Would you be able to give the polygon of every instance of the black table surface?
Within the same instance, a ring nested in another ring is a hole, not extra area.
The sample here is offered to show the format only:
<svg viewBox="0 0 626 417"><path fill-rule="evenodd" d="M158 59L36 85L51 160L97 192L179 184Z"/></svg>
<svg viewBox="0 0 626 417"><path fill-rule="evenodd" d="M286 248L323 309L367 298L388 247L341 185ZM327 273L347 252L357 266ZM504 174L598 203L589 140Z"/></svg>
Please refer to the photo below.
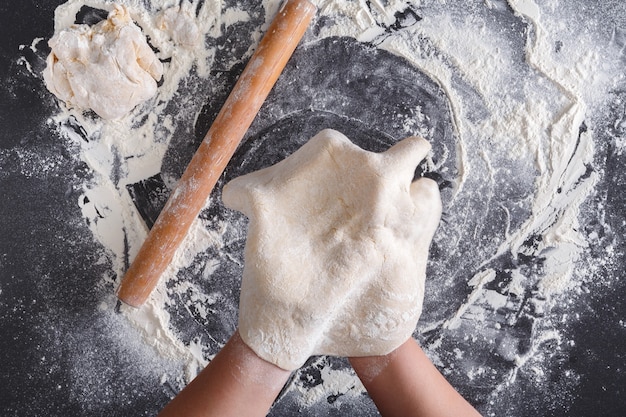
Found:
<svg viewBox="0 0 626 417"><path fill-rule="evenodd" d="M49 38L53 33L53 14L58 2L22 1L0 6L0 231L0 416L110 416L155 415L182 385L161 384L162 374L182 374L177 365L161 359L122 316L102 311L103 300L110 300L115 287L101 278L109 273L105 249L94 239L77 203L83 182L92 175L91 168L77 157L74 148L49 125L57 102L36 75L45 68L45 56L27 47L37 38ZM486 415L617 416L626 414L626 305L624 272L626 265L626 193L626 153L622 153L616 142L626 140L625 114L626 90L622 83L603 98L599 117L586 119L582 130L593 131L595 159L588 169L600 175L594 191L583 205L580 227L590 242L580 261L603 259L595 273L603 279L585 283L585 291L547 314L577 316L561 325L550 320L572 343L550 358L546 380L539 384L526 374L504 385L498 380L515 366L494 352L475 350L476 360L495 361L496 382L473 382L452 371L447 373L454 385ZM344 38L315 41L315 30L309 31L307 46L299 49L261 114L275 123L257 123L223 179L267 165L284 157L321 127L338 127L365 147L381 151L402 133L399 127L380 119L375 130L355 121L376 119L366 104L369 96L353 96L354 103L341 114L333 111L332 93L312 103L296 82L303 79L332 91L332 86L346 84L358 75L334 70L358 63L368 69L383 62L395 81L379 82L380 90L394 90L389 107L415 99L432 105L430 120L443 142L453 140L453 127L448 114L441 115L446 95L420 72L385 51ZM222 343L235 328L239 269L234 267L223 273L235 274L227 281L232 299L223 305L223 314L216 324L195 320L181 307L171 306L173 321L183 339L206 333ZM323 405L303 406L291 391L276 403L270 415L378 415L366 395L356 399L327 398ZM604 21L617 22L616 39L624 43L626 7L608 0L580 18L595 22L584 27L601 27ZM194 149L174 140L164 160L163 171L174 177L181 174ZM344 369L347 365L339 359L328 358L309 363L297 376L311 388L320 383L320 369ZM198 144L223 99L219 97L206 105L196 125L191 128ZM284 144L258 158L255 152L270 137L285 132L298 132L301 139ZM298 110L285 119L273 114L272 105L289 92L296 98L288 104ZM242 223L242 219L218 206L203 213L209 225L214 218ZM520 321L513 334L521 340L529 339L539 321ZM312 56L333 62L324 73L306 69L315 67ZM224 95L236 77L230 76L214 89ZM465 299L466 289L452 285L454 302ZM415 335L427 348L434 335L426 331ZM421 89L412 91L404 79L420 81ZM242 240L228 249L240 258ZM453 353L439 362L455 367ZM571 3L584 13L584 1ZM473 343L453 337L453 342L460 345ZM458 277L466 282L474 272ZM614 250L609 254L603 249L610 244ZM603 220L593 221L595 212ZM443 188L447 178L439 178ZM623 49L621 60L626 71Z"/></svg>

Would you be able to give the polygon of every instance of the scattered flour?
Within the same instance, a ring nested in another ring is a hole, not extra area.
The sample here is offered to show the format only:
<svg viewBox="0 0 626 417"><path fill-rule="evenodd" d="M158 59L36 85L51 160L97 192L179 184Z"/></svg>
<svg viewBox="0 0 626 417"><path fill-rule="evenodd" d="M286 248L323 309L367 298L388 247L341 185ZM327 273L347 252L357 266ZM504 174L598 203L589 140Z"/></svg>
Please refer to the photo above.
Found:
<svg viewBox="0 0 626 417"><path fill-rule="evenodd" d="M179 87L192 69L201 76L208 76L213 51L207 49L199 40L208 35L215 35L219 31L220 11L218 2L208 1L198 8L198 2L188 3L182 8L175 7L169 1L155 1L146 9L141 1L124 2L126 10L157 50L157 57L163 61L163 81L149 105L136 107L128 114L113 120L95 118L76 109L67 107L60 103L60 112L49 119L49 125L57 127L62 134L80 146L82 158L93 171L95 179L84 185L83 194L77 203L94 235L108 250L116 277L103 277L110 284L120 279L147 234L146 226L137 214L125 186L147 178L161 171L161 162L172 136L181 120L175 115L161 116L169 102L176 97ZM182 358L187 362L185 380L190 381L211 357L206 355L199 339L186 346L177 338L170 325L170 318L165 307L170 301L170 292L163 281L147 304L138 310L122 307L122 312L142 333L147 344L152 346L165 357ZM175 275L177 269L189 264L195 254L218 242L220 236L197 224L192 230L166 275ZM55 33L73 25L76 14L84 5L109 11L112 5L105 1L81 1L71 0L55 9ZM180 25L186 26L185 33L175 29Z"/></svg>
<svg viewBox="0 0 626 417"><path fill-rule="evenodd" d="M620 43L602 44L589 33L571 33L571 29L559 23L559 16L569 17L565 4L555 1L539 5L531 0L509 0L516 17L511 24L515 36L505 36L502 26L483 15L507 7L500 2L485 1L482 9L466 13L445 2L392 0L384 2L317 0L319 19L326 18L317 37L347 36L376 45L408 60L435 80L448 95L457 137L458 174L447 207L450 216L459 215L479 180L503 190L509 185L500 181L518 175L501 170L515 160L528 182L529 196L519 204L528 208L528 215L516 223L512 212L516 207L501 207L509 219L501 238L495 237L493 248L468 284L468 297L454 314L437 323L423 323L424 329L445 328L426 348L436 364L445 365L440 347L462 329L466 338L480 339L479 330L468 330L466 323L487 323L495 331L507 326L506 320L494 319L497 310L511 306L512 300L532 288L542 301L576 286L574 268L587 244L579 226L579 209L598 181L598 173L586 173L594 154L594 132L581 128L589 110L617 81L609 76L621 62L606 58ZM191 100L176 94L192 70L201 78L209 77L216 48L207 46L200 40L220 35L228 26L251 19L248 12L234 7L223 11L219 0L187 2L183 9L169 0L127 0L122 2L153 46L163 64L163 82L148 105L135 107L129 114L114 121L101 120L64 106L48 122L81 147L81 158L94 170L95 180L84 185L83 194L77 203L96 238L108 249L118 281L148 232L126 191L126 186L158 173L173 132L188 119L180 115L161 115L172 100ZM185 358L187 381L211 358L201 338L185 346L172 329L166 307L174 293L192 291L196 310L205 315L215 296L179 283L168 289L166 283L179 269L190 264L197 253L222 245L222 230L208 229L198 220L158 288L145 306L138 310L123 308L122 313L141 330L145 341L165 356ZM504 390L524 367L539 378L546 378L538 360L547 343L568 344L556 329L547 327L542 331L532 332L529 350L519 355L515 339L491 340L501 356L516 363L499 389ZM360 395L364 388L350 370L322 369L322 383L313 389L294 382L288 389L299 391L304 406L310 406L336 393ZM491 263L506 253L514 259L531 256L545 258L543 270L534 279L520 269L512 269L506 295L489 287L497 277ZM55 32L73 25L74 15L84 5L108 10L110 3L103 0L70 0L55 11ZM280 3L276 0L264 1L266 21L252 37L258 41ZM422 19L392 31L406 7L411 7ZM493 377L491 370L480 366L470 366L465 370L470 381ZM445 224L435 243L454 254L454 248L445 243L456 235ZM554 47L560 39L577 39L563 45L568 54L559 54ZM467 359L463 351L454 351L460 361ZM533 247L526 244L536 236L541 237ZM548 308L540 302L536 302L537 311ZM584 46L603 44L603 50ZM623 139L618 144L620 153L625 147ZM197 103L189 108L201 111Z"/></svg>

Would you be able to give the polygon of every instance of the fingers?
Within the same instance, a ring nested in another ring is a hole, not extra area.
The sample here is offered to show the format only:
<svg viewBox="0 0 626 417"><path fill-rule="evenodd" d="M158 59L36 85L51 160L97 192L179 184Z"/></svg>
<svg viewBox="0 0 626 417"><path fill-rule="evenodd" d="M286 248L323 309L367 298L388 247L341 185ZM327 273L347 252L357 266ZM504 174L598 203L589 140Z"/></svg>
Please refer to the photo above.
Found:
<svg viewBox="0 0 626 417"><path fill-rule="evenodd" d="M398 176L403 180L410 182L413 178L415 170L418 165L429 153L431 146L425 139L416 136L412 136L404 139L394 145L382 154L385 161L385 169L393 175Z"/></svg>

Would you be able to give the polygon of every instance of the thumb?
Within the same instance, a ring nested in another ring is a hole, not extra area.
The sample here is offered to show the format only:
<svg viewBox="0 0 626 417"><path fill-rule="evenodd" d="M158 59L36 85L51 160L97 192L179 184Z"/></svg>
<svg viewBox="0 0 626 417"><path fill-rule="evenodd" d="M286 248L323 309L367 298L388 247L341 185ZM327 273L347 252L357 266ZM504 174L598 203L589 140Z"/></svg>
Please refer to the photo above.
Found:
<svg viewBox="0 0 626 417"><path fill-rule="evenodd" d="M432 146L424 139L416 136L411 136L400 141L386 151L382 153L384 160L386 170L401 179L410 182L413 178L415 170L421 161L427 156Z"/></svg>
<svg viewBox="0 0 626 417"><path fill-rule="evenodd" d="M442 204L438 184L434 180L427 178L420 178L411 184L410 189L410 194L414 204L415 210L414 215L418 221L424 226L424 232L430 240L434 234L438 226L442 212Z"/></svg>

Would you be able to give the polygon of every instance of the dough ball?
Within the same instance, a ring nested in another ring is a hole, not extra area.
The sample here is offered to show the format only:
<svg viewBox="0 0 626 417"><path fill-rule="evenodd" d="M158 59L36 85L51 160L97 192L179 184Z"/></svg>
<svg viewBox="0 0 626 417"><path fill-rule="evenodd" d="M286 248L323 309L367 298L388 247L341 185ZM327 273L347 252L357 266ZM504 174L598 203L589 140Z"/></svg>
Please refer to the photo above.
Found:
<svg viewBox="0 0 626 417"><path fill-rule="evenodd" d="M126 8L116 4L107 19L93 26L83 25L74 25L55 34L49 41L51 52L47 59L47 66L43 73L44 80L47 88L69 106L84 110L90 109L104 119L116 119L124 116L139 104L152 97L156 93L157 85L163 74L163 66L147 43L139 27L134 24Z"/></svg>

